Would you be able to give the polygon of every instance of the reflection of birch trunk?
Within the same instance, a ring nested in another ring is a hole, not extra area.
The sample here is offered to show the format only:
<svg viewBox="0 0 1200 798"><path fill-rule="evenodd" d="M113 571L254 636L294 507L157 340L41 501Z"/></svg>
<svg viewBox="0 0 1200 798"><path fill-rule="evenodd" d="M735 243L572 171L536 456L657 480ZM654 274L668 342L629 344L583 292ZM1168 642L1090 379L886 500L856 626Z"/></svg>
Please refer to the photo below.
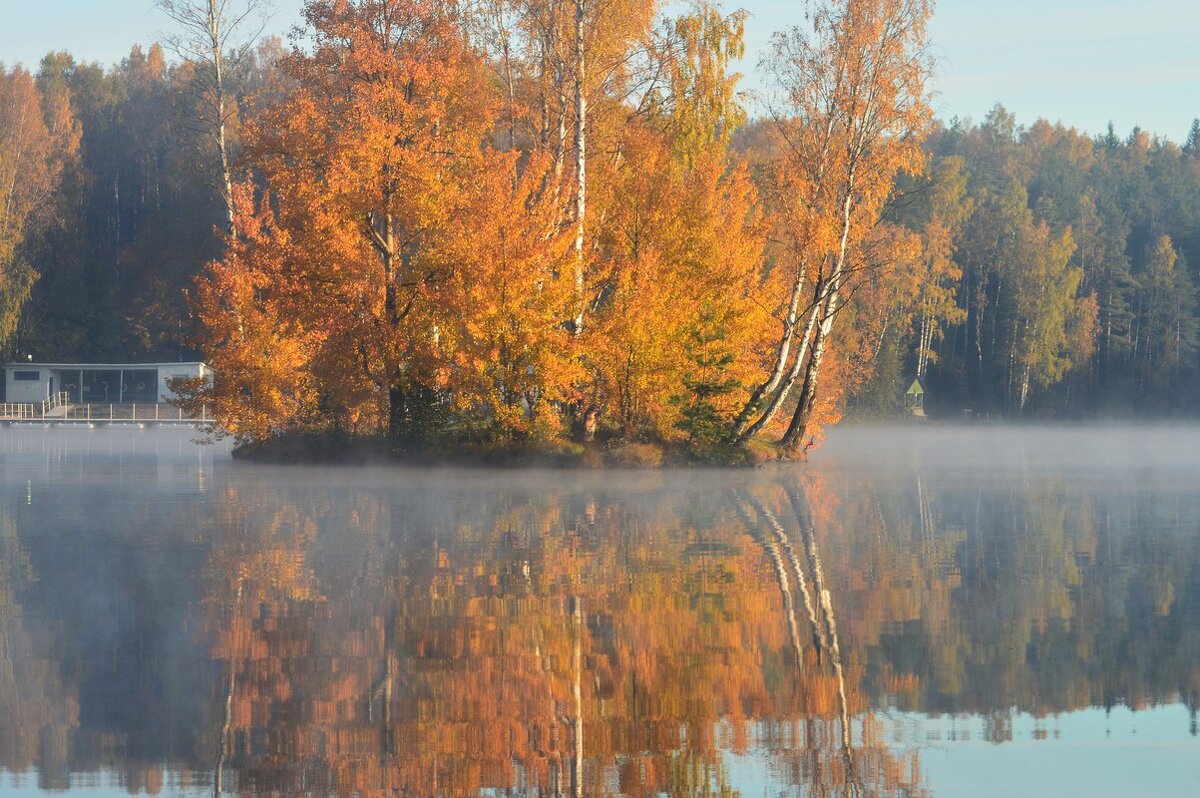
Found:
<svg viewBox="0 0 1200 798"><path fill-rule="evenodd" d="M795 604L789 583L789 579L780 550L780 541L787 542L776 520L761 503L754 499L747 500L735 492L735 506L745 526L759 542L771 561L775 572L794 656L798 668L803 668L802 648L795 615ZM768 519L774 528L775 536L771 537L762 534L757 523L747 511L746 504L752 504L757 516ZM806 604L810 603L807 592L800 580Z"/></svg>
<svg viewBox="0 0 1200 798"><path fill-rule="evenodd" d="M387 671L384 684L383 701L384 752L391 755L392 739L391 731L392 721L393 690L396 668L396 657L394 652L389 652L387 658Z"/></svg>
<svg viewBox="0 0 1200 798"><path fill-rule="evenodd" d="M583 734L581 681L582 659L581 655L583 627L582 597L574 597L573 602L573 628L574 632L573 649L573 682L572 687L574 708L573 727L573 757L571 779L571 798L580 798L582 793L583 759Z"/></svg>
<svg viewBox="0 0 1200 798"><path fill-rule="evenodd" d="M837 685L842 726L842 740L844 748L849 749L850 743L849 718L844 676L836 624L829 591L822 589L820 593L820 601L830 636L830 657Z"/></svg>
<svg viewBox="0 0 1200 798"><path fill-rule="evenodd" d="M775 530L786 558L797 580L797 585L802 597L810 627L814 646L819 658L822 654L824 642L821 632L821 628L803 569L790 542L774 517L768 511L768 518L771 522Z"/></svg>
<svg viewBox="0 0 1200 798"><path fill-rule="evenodd" d="M223 772L228 753L232 722L232 703L234 694L237 663L235 657L231 656L228 667L228 672L224 705L223 722L219 735L219 745L218 756L214 771L213 792L214 798L219 798L223 791ZM240 614L240 608L243 591L243 581L239 576L236 590L233 617L236 621Z"/></svg>
<svg viewBox="0 0 1200 798"><path fill-rule="evenodd" d="M819 603L824 590L824 579L810 518L804 509L804 505L794 491L788 488L788 494L802 534L808 566L812 576L813 590ZM811 621L817 641L819 655L831 648L829 637L827 618L819 619L813 609Z"/></svg>
<svg viewBox="0 0 1200 798"><path fill-rule="evenodd" d="M220 798L223 791L223 771L227 755L232 718L232 702L235 685L235 664L231 661L229 665L224 708L223 724L220 732L218 757L215 769L213 798Z"/></svg>
<svg viewBox="0 0 1200 798"><path fill-rule="evenodd" d="M825 587L819 552L812 523L799 498L793 490L789 489L788 494L801 527L805 542L806 552L813 579L814 589L818 595L828 639L828 649L837 687L843 754L849 783L852 788L856 786L852 756L850 723L844 673L836 622L830 592Z"/></svg>
<svg viewBox="0 0 1200 798"><path fill-rule="evenodd" d="M825 587L820 557L813 531L810 525L802 523L802 531L804 535L809 566L813 576L814 588L819 598L823 623L823 642L830 655L830 660L838 686L839 708L843 725L843 744L849 748L849 738L848 715L843 671L836 625L830 593Z"/></svg>
<svg viewBox="0 0 1200 798"><path fill-rule="evenodd" d="M386 793L390 788L390 772L386 762L393 753L392 714L392 702L398 664L398 658L394 650L395 640L396 616L392 614L384 620L383 656L384 660L383 675L370 692L367 702L367 722L374 722L374 703L379 700L381 706L380 719L380 773L381 781L380 786Z"/></svg>
<svg viewBox="0 0 1200 798"><path fill-rule="evenodd" d="M922 478L918 474L917 479L917 487L918 509L920 521L922 540L924 542L928 540L933 531L933 522L928 495L924 489Z"/></svg>
<svg viewBox="0 0 1200 798"><path fill-rule="evenodd" d="M548 738L538 735L538 752L546 757L548 764L548 777L550 794L556 798L561 795L561 779L559 762L553 758L559 750L559 739L558 706L556 701L551 697L548 708ZM551 667L548 657L543 656L542 641L543 637L541 628L535 620L532 629L532 642L534 649L534 656L544 679L550 679ZM535 590L528 561L522 561L522 575L529 600L534 601Z"/></svg>
<svg viewBox="0 0 1200 798"><path fill-rule="evenodd" d="M789 582L788 574L781 556L777 540L769 537L761 537L761 543L772 562L778 583L791 644L798 668L803 668L803 660L801 644L795 616L794 601Z"/></svg>
<svg viewBox="0 0 1200 798"><path fill-rule="evenodd" d="M824 772L824 763L821 754L821 736L815 719L811 716L806 718L804 728L805 756L811 777L814 793L821 798L828 796L830 791Z"/></svg>
<svg viewBox="0 0 1200 798"><path fill-rule="evenodd" d="M804 571L786 534L781 525L773 513L764 506L759 505L762 514L771 526L782 553L796 579L798 589L802 597L814 645L819 659L822 655L825 645L821 624L817 616Z"/></svg>

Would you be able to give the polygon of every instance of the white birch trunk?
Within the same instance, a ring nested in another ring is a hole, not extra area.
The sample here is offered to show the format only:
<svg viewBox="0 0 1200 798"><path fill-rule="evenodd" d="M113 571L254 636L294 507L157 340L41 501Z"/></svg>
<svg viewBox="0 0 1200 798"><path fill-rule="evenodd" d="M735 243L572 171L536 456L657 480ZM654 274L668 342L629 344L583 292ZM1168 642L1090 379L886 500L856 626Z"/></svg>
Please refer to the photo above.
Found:
<svg viewBox="0 0 1200 798"><path fill-rule="evenodd" d="M575 140L577 181L575 211L576 233L573 247L575 256L574 289L576 308L572 329L574 336L583 333L586 308L585 293L584 250L586 211L586 131L587 103L585 93L586 68L584 30L585 0L575 0Z"/></svg>
<svg viewBox="0 0 1200 798"><path fill-rule="evenodd" d="M839 295L847 258L852 220L853 200L856 181L856 167L852 162L847 178L841 213L841 229L837 254L829 281L829 294L813 345L812 355L806 368L802 393L788 429L780 442L786 448L796 448L802 440L808 426L815 401L820 370L830 330L837 312Z"/></svg>
<svg viewBox="0 0 1200 798"><path fill-rule="evenodd" d="M801 444L807 431L816 399L821 367L833 321L837 311L838 292L835 288L824 308L824 312L816 332L812 345L812 354L805 370L805 378L798 403L788 428L780 442L786 448L796 448Z"/></svg>
<svg viewBox="0 0 1200 798"><path fill-rule="evenodd" d="M772 397L770 402L756 421L745 430L738 442L744 443L757 434L771 422L785 401L804 367L813 333L823 303L820 300L820 291L818 291L800 340L800 347L787 378Z"/></svg>
<svg viewBox="0 0 1200 798"><path fill-rule="evenodd" d="M573 621L575 632L573 644L573 677L572 690L574 707L573 726L573 749L571 781L571 798L578 798L582 795L583 767L583 733L581 676L582 664L581 649L582 645L583 625L582 599L578 597L574 598Z"/></svg>
<svg viewBox="0 0 1200 798"><path fill-rule="evenodd" d="M219 154L222 184L222 197L225 207L227 232L232 233L234 213L232 195L232 181L229 160L226 130L226 106L223 43L224 33L221 29L217 4L217 0L208 0L208 30L210 41L210 54L213 70L216 112L215 121L215 136Z"/></svg>
<svg viewBox="0 0 1200 798"><path fill-rule="evenodd" d="M754 414L759 413L763 400L774 395L785 374L799 313L799 305L804 282L805 263L801 262L791 295L782 335L776 351L775 363L768 379L757 387L739 414L730 435L731 440L742 444L755 433L746 431L751 425Z"/></svg>

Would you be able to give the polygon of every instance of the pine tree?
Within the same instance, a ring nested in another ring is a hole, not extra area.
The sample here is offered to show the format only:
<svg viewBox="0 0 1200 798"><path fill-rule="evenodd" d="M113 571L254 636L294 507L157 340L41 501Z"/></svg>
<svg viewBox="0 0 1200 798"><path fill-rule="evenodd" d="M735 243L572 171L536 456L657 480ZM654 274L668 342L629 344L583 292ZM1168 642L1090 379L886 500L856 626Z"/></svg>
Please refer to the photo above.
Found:
<svg viewBox="0 0 1200 798"><path fill-rule="evenodd" d="M682 379L686 392L675 400L681 407L680 417L675 426L687 435L687 447L695 457L710 459L720 456L724 438L732 417L731 409L727 399L739 389L738 382L728 373L736 358L728 343L729 330L721 313L710 302L702 308L698 322L691 331L686 350L691 366Z"/></svg>

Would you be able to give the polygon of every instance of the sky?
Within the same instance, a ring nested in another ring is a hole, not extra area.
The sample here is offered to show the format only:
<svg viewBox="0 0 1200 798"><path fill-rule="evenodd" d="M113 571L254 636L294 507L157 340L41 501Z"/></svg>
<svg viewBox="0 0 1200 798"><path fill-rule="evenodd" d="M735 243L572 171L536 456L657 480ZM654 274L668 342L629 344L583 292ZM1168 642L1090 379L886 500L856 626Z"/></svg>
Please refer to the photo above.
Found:
<svg viewBox="0 0 1200 798"><path fill-rule="evenodd" d="M1183 0L939 0L930 31L938 68L934 82L936 114L945 121L955 117L979 120L999 101L1026 125L1041 117L1094 134L1103 133L1110 120L1121 135L1136 126L1173 140L1182 140L1200 109L1200 1ZM0 62L33 66L51 49L68 49L77 59L113 63L128 53L131 44L152 42L171 26L149 0L0 0ZM745 0L740 4L752 14L747 26L747 56L742 66L750 89L762 84L755 77L757 58L768 46L771 32L800 21L801 0ZM302 0L274 0L276 12L269 29L282 34L298 21Z"/></svg>

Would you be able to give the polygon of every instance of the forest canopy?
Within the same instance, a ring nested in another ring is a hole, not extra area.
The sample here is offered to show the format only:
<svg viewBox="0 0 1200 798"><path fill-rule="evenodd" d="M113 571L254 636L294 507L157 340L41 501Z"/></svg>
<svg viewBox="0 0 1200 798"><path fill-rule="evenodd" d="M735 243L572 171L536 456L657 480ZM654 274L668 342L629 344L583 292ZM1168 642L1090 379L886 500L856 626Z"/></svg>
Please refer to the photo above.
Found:
<svg viewBox="0 0 1200 798"><path fill-rule="evenodd" d="M32 73L19 66L0 72L0 348L5 359L71 360L203 357L218 374L212 385L189 385L189 400L214 410L220 430L246 442L311 431L384 436L401 447L577 451L594 443L706 459L739 459L755 448L786 456L802 453L836 419L901 414L905 387L920 378L931 415L1047 416L1196 410L1198 327L1195 266L1200 260L1200 122L1180 145L1138 129L1093 137L1040 119L1024 127L999 105L980 122L932 118L927 0L815 0L771 41L754 98L738 87L745 13L699 3L687 9L619 0L309 0L293 42L217 36L211 49L136 48L110 68L51 52ZM206 11L206 0L177 0L168 9Z"/></svg>

